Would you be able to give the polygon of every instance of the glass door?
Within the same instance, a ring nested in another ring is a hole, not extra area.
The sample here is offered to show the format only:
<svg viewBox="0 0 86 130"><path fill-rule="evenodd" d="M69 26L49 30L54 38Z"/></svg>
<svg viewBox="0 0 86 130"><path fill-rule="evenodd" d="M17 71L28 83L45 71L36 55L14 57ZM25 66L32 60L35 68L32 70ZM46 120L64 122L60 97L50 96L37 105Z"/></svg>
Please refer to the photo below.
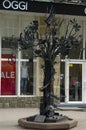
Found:
<svg viewBox="0 0 86 130"><path fill-rule="evenodd" d="M71 102L76 101L82 101L82 64L78 63L74 62L76 63L69 63L69 92L68 90L69 94L68 93L69 97L68 95L69 98L69 101L73 101Z"/></svg>

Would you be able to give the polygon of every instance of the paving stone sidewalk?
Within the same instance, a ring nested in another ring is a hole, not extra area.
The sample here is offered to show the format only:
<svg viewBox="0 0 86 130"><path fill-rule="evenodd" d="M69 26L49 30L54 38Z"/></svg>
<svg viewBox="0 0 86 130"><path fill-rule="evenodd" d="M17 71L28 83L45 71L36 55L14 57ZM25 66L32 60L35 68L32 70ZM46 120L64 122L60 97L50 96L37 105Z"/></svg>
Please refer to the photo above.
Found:
<svg viewBox="0 0 86 130"><path fill-rule="evenodd" d="M39 109L37 108L14 108L10 109L12 108L6 109L6 108L4 109L0 109L0 130L25 130L25 129L20 127L18 124L18 119L25 117L31 116L32 115L37 114L39 113ZM77 127L72 128L72 130L85 130L86 128L86 109L84 109L86 108L82 109L70 108L72 109L67 108L63 109L65 108L61 108L57 110L59 111L58 112L69 117L74 119L78 121L78 123Z"/></svg>

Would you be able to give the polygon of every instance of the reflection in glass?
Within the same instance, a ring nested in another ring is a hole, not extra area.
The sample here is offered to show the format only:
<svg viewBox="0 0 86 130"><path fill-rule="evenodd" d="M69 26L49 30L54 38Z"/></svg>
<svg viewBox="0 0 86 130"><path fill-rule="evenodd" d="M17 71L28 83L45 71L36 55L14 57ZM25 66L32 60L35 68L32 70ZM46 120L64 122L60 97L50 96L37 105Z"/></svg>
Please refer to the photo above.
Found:
<svg viewBox="0 0 86 130"><path fill-rule="evenodd" d="M18 53L18 39L16 38L15 37L13 42L12 39L12 37L3 37L2 40L2 54L12 54L10 55L14 57L14 54L17 59Z"/></svg>
<svg viewBox="0 0 86 130"><path fill-rule="evenodd" d="M31 48L27 48L29 49L23 50L21 52L21 57L22 59L26 59L33 58L33 50Z"/></svg>

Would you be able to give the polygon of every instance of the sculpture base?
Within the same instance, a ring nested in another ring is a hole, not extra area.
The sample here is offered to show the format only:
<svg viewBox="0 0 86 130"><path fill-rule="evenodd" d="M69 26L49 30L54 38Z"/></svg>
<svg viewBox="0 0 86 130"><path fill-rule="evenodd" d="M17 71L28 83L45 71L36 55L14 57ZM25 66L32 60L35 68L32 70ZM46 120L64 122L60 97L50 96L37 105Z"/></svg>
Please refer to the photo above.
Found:
<svg viewBox="0 0 86 130"><path fill-rule="evenodd" d="M58 130L65 129L73 128L73 127L77 126L77 121L73 119L69 118L64 118L60 120L56 121L57 120L53 120L53 118L51 119L47 119L44 123L45 118L43 115L43 117L40 115L37 115L29 117L25 118L22 118L18 120L18 124L23 127L25 128L34 129L52 130L53 129L54 130L54 129Z"/></svg>

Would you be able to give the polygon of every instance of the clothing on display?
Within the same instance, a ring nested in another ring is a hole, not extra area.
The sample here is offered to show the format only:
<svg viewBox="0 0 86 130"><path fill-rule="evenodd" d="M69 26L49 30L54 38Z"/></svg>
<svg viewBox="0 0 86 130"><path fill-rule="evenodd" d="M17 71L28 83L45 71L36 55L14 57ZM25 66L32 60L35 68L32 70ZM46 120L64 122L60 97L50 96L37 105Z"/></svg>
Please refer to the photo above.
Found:
<svg viewBox="0 0 86 130"><path fill-rule="evenodd" d="M29 79L28 72L27 66L22 66L21 73L21 94L26 94L27 85L28 77Z"/></svg>

